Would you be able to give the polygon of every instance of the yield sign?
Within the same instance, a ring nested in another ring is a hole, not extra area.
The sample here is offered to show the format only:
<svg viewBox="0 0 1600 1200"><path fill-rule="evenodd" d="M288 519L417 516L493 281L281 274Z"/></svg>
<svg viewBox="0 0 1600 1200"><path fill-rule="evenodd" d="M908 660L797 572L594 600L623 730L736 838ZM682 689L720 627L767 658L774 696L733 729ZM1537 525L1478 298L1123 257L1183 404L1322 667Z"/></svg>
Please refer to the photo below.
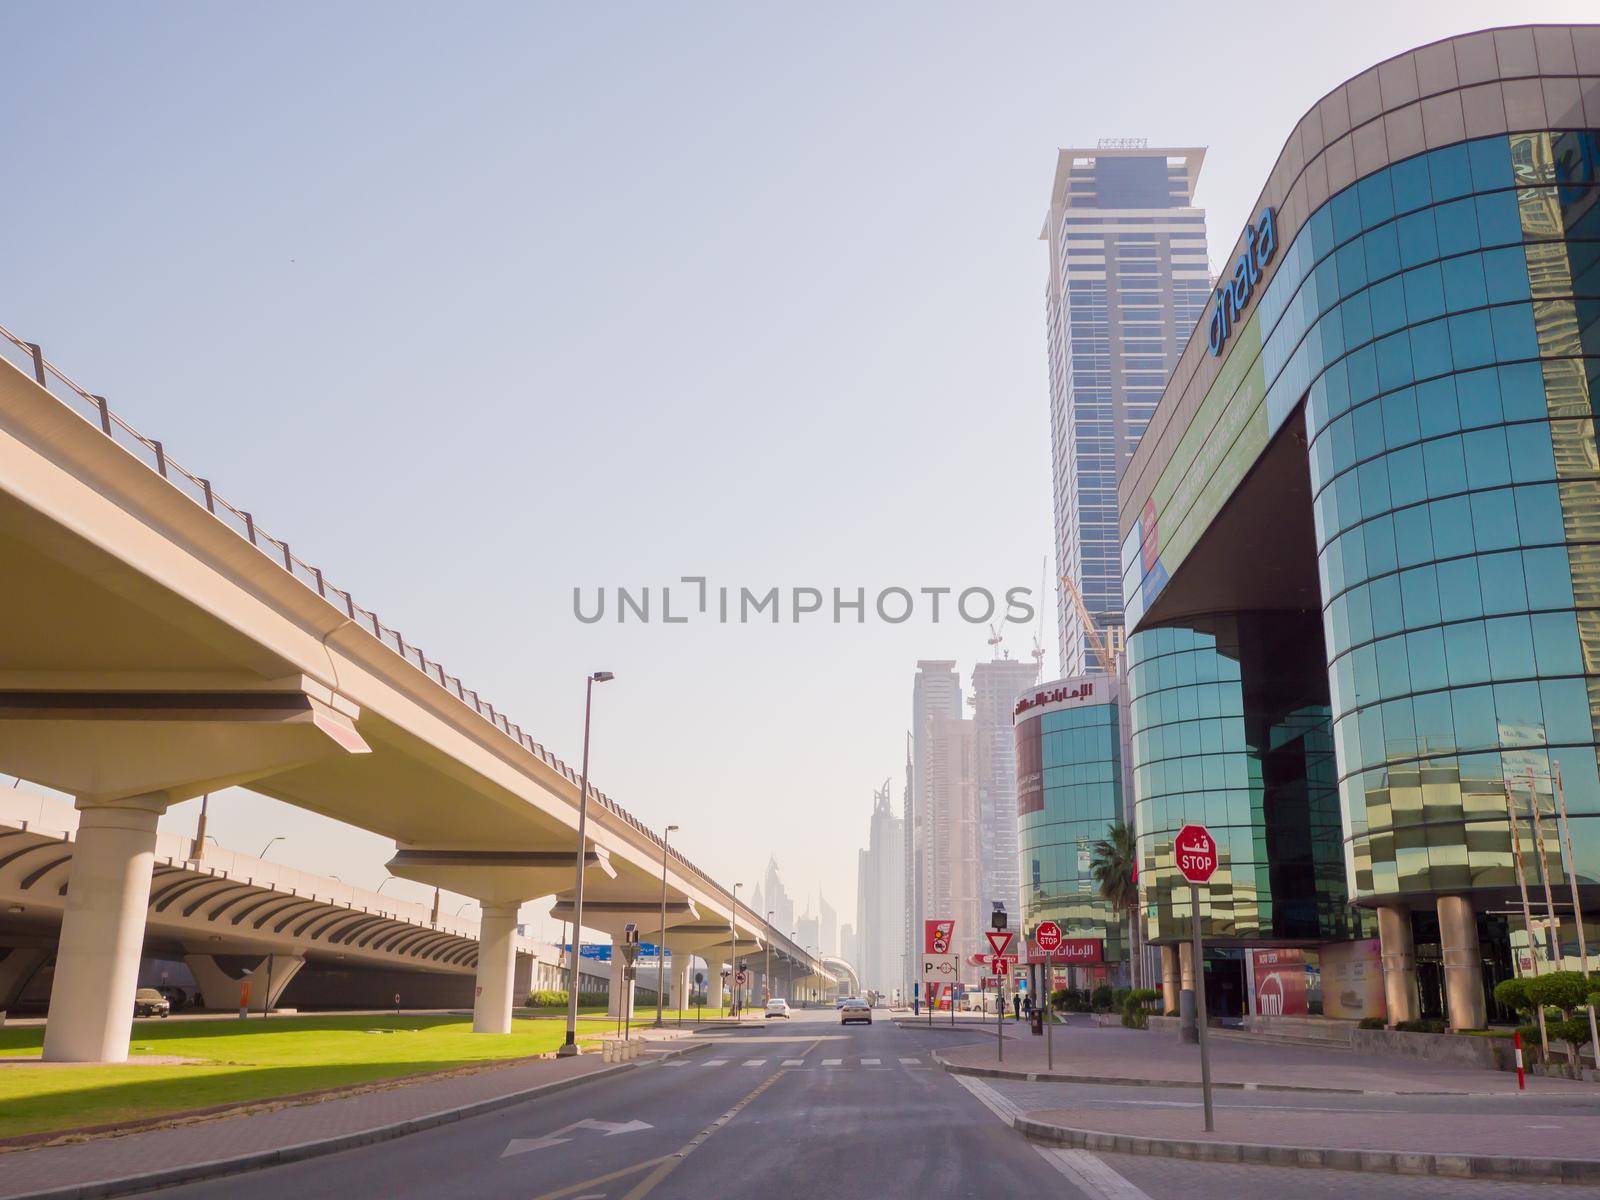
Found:
<svg viewBox="0 0 1600 1200"><path fill-rule="evenodd" d="M572 1140L571 1134L580 1129L595 1129L607 1137L653 1128L650 1124L637 1120L622 1122L609 1122L592 1119L583 1119L536 1139L511 1139L501 1154L501 1158L517 1155L558 1145Z"/></svg>
<svg viewBox="0 0 1600 1200"><path fill-rule="evenodd" d="M1001 956L1006 954L1014 935L1012 931L990 931L985 934L995 956Z"/></svg>

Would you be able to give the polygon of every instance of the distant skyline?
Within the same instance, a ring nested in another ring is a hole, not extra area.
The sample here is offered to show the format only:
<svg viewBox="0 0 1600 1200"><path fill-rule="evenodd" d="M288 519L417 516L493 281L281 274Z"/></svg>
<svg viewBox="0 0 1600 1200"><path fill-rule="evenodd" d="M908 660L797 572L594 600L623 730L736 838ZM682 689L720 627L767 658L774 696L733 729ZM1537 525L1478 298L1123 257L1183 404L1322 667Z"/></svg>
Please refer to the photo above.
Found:
<svg viewBox="0 0 1600 1200"><path fill-rule="evenodd" d="M792 895L823 894L850 915L876 785L902 773L916 661L952 658L963 674L990 657L986 627L957 621L673 625L576 621L572 592L704 577L750 586L1039 588L1054 596L1040 223L1058 148L1121 135L1208 149L1200 191L1214 255L1228 253L1289 130L1322 93L1390 54L1436 38L1510 21L1595 19L1593 3L1533 1L1345 5L1339 21L1266 5L1147 4L1137 25L1109 9L1026 2L982 15L952 4L706 9L479 4L461 13L416 3L273 7L10 3L0 147L14 174L0 209L11 232L0 320L113 406L570 762L580 757L583 675L606 668L618 678L596 695L592 778L609 794L722 881L753 888L776 847ZM269 857L376 888L393 844L270 801L228 792L212 801L211 832L247 854L281 834ZM197 802L171 809L163 828L192 832ZM1026 659L1033 630L1008 626L1003 648ZM426 889L399 882L384 892L426 903Z"/></svg>

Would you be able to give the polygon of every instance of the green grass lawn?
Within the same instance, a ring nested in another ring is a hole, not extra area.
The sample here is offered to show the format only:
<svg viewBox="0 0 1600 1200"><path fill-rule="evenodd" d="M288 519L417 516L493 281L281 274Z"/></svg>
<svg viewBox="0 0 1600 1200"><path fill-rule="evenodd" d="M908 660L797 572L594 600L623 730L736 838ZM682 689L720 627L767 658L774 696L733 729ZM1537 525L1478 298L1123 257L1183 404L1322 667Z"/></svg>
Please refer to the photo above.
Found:
<svg viewBox="0 0 1600 1200"><path fill-rule="evenodd" d="M470 1019L451 1016L355 1016L325 1015L242 1021L135 1021L129 1065L0 1067L0 1137L109 1124L186 1110L253 1101L555 1051L564 1039L564 1023L546 1019L517 1020L508 1035L473 1035ZM42 1027L0 1027L0 1057L39 1053ZM615 1024L603 1017L579 1020L579 1038L612 1032ZM203 1061L185 1065L139 1065L140 1055L177 1056Z"/></svg>

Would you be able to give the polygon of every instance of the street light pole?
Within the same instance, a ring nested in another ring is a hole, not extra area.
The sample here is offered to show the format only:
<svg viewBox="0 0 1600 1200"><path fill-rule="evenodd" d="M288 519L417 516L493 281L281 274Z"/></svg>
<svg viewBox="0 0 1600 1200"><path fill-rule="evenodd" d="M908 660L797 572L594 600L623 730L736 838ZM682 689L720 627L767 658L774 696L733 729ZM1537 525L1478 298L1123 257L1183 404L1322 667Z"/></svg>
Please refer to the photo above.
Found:
<svg viewBox="0 0 1600 1200"><path fill-rule="evenodd" d="M286 840L286 835L278 835L270 839L257 857L261 859L276 841Z"/></svg>
<svg viewBox="0 0 1600 1200"><path fill-rule="evenodd" d="M593 684L612 680L615 676L609 671L596 671L586 678L584 730L580 784L579 818L575 870L575 897L573 923L573 951L569 959L568 985L569 995L565 1043L558 1050L558 1057L568 1057L579 1053L575 1042L578 998L581 927L583 912L584 878L586 861L586 834L590 733Z"/></svg>
<svg viewBox="0 0 1600 1200"><path fill-rule="evenodd" d="M764 1001L769 1004L771 1000L770 971L770 957L772 934L771 920L775 911L769 910L766 915L767 936L766 940L764 974Z"/></svg>
<svg viewBox="0 0 1600 1200"><path fill-rule="evenodd" d="M732 976L733 985L732 1000L732 1010L735 1020L739 1019L740 1008L739 959L736 922L737 918L737 894L743 883L735 882L732 886L732 905L730 913L730 929Z"/></svg>
<svg viewBox="0 0 1600 1200"><path fill-rule="evenodd" d="M670 825L665 828L662 840L662 871L660 913L661 926L657 944L658 974L656 1028L663 1027L664 966L666 946L665 942L668 842L671 833L680 829L675 825Z"/></svg>

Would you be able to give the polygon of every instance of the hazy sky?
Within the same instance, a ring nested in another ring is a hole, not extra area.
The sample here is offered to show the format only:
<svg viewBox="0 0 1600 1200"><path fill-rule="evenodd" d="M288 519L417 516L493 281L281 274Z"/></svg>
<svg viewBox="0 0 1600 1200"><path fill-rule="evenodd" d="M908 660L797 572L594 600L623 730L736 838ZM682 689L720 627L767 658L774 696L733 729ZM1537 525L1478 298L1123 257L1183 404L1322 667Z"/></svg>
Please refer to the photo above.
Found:
<svg viewBox="0 0 1600 1200"><path fill-rule="evenodd" d="M8 4L0 93L6 251L0 322L30 340L139 428L558 752L577 761L586 671L618 673L597 695L594 780L652 826L679 823L683 851L726 881L753 882L773 851L797 897L822 889L849 922L872 788L893 776L897 807L915 660L987 658L987 629L958 622L766 625L578 623L571 589L669 584L688 574L735 588L1034 587L1052 543L1041 228L1057 147L1127 136L1209 148L1197 199L1208 211L1213 261L1232 244L1289 130L1319 95L1384 57L1435 38L1514 20L1592 20L1593 2L1256 4L919 3L774 5ZM271 856L375 887L391 845L243 793L216 800L212 830L238 850L287 834ZM1046 673L1057 671L1053 612L1045 614ZM1033 630L1013 625L1005 647L1026 656ZM195 804L170 812L167 827L191 829Z"/></svg>

